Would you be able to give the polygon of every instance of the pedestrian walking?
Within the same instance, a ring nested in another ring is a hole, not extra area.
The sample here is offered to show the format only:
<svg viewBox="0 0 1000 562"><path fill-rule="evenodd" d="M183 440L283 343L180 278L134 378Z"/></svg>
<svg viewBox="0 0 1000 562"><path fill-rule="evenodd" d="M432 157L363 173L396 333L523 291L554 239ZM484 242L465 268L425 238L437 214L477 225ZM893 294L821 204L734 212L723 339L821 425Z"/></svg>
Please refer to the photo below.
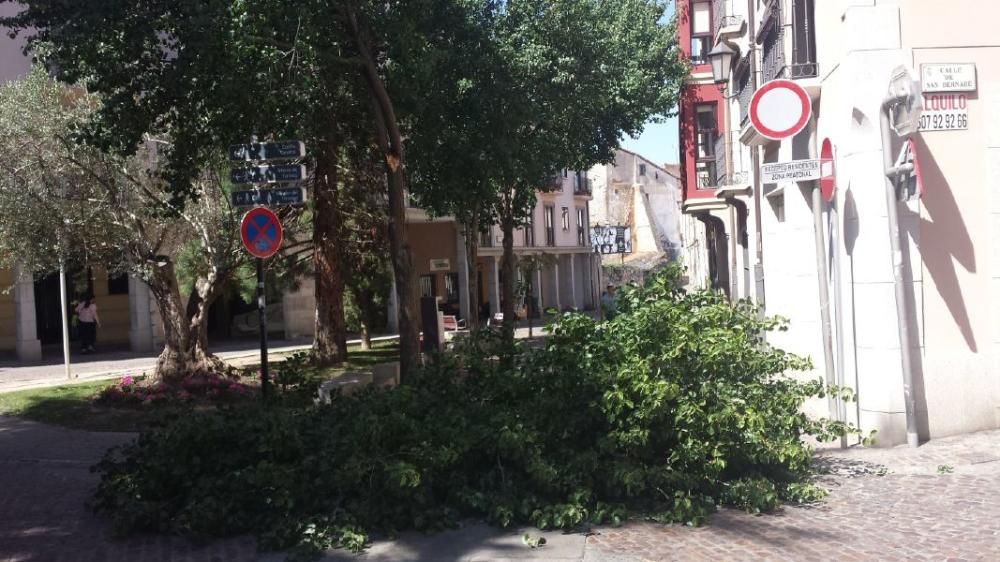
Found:
<svg viewBox="0 0 1000 562"><path fill-rule="evenodd" d="M92 294L87 294L81 302L77 304L76 311L82 350L83 353L91 353L95 351L97 329L100 325L97 305Z"/></svg>

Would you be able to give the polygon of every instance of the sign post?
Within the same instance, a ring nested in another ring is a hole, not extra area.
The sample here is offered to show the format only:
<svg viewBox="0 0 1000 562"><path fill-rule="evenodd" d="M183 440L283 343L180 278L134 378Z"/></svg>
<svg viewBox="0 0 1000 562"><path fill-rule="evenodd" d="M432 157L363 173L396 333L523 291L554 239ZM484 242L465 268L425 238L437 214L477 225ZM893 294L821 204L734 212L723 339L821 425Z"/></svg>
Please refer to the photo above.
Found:
<svg viewBox="0 0 1000 562"><path fill-rule="evenodd" d="M268 356L267 345L267 319L264 270L264 260L274 255L280 247L283 239L283 233L280 220L274 212L264 207L257 207L248 212L243 219L241 227L241 238L244 246L250 254L256 258L257 290L260 336L261 378L262 397L267 398L269 391Z"/></svg>
<svg viewBox="0 0 1000 562"><path fill-rule="evenodd" d="M283 239L283 230L280 218L272 211L260 205L297 205L305 202L305 193L299 182L306 179L306 170L304 165L284 163L259 165L260 162L295 161L305 156L305 144L298 140L258 143L255 135L248 144L237 144L229 147L229 160L235 163L252 163L251 167L233 167L230 178L232 184L250 184L254 189L242 191L236 191L231 194L233 207L255 207L244 215L241 225L241 239L246 250L256 258L257 298L260 337L261 385L262 397L267 400L270 390L268 359L268 339L264 260L271 257L280 249ZM260 190L260 184L285 184L277 189Z"/></svg>

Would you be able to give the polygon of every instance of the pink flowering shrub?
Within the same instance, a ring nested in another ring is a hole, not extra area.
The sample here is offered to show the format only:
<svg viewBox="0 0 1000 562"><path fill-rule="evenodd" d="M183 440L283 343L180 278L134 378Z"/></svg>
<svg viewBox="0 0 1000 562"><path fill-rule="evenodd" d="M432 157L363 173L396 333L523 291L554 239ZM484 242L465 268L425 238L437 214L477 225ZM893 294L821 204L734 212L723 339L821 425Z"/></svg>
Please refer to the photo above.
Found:
<svg viewBox="0 0 1000 562"><path fill-rule="evenodd" d="M237 381L218 375L195 375L186 378L179 383L168 384L162 381L147 385L141 384L130 375L126 375L115 385L107 387L98 394L96 402L107 405L145 406L174 403L191 403L200 401L221 402L236 401L250 397L256 392L253 388Z"/></svg>

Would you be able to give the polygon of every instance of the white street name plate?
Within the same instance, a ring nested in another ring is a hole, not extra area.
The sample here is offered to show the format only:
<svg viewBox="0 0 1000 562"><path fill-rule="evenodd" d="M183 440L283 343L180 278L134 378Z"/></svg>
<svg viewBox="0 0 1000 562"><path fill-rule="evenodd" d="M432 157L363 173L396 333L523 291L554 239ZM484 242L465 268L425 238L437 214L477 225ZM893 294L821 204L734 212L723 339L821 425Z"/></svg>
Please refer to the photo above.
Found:
<svg viewBox="0 0 1000 562"><path fill-rule="evenodd" d="M817 180L821 177L821 161L818 159L802 160L764 164L761 167L761 180L763 184L786 182L791 182Z"/></svg>
<svg viewBox="0 0 1000 562"><path fill-rule="evenodd" d="M921 87L923 92L960 92L975 91L977 87L976 67L974 63L948 63L946 64L921 64Z"/></svg>

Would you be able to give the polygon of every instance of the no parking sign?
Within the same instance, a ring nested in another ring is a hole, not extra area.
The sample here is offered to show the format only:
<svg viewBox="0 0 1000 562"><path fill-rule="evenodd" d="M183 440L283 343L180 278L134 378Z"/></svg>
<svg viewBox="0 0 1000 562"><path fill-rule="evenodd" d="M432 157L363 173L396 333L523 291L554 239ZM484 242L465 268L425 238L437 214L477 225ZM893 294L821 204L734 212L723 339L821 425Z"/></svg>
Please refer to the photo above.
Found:
<svg viewBox="0 0 1000 562"><path fill-rule="evenodd" d="M282 244L283 232L281 221L272 210L262 207L251 209L244 217L241 226L241 238L244 246L250 254L257 258L264 259L271 257L276 253Z"/></svg>

